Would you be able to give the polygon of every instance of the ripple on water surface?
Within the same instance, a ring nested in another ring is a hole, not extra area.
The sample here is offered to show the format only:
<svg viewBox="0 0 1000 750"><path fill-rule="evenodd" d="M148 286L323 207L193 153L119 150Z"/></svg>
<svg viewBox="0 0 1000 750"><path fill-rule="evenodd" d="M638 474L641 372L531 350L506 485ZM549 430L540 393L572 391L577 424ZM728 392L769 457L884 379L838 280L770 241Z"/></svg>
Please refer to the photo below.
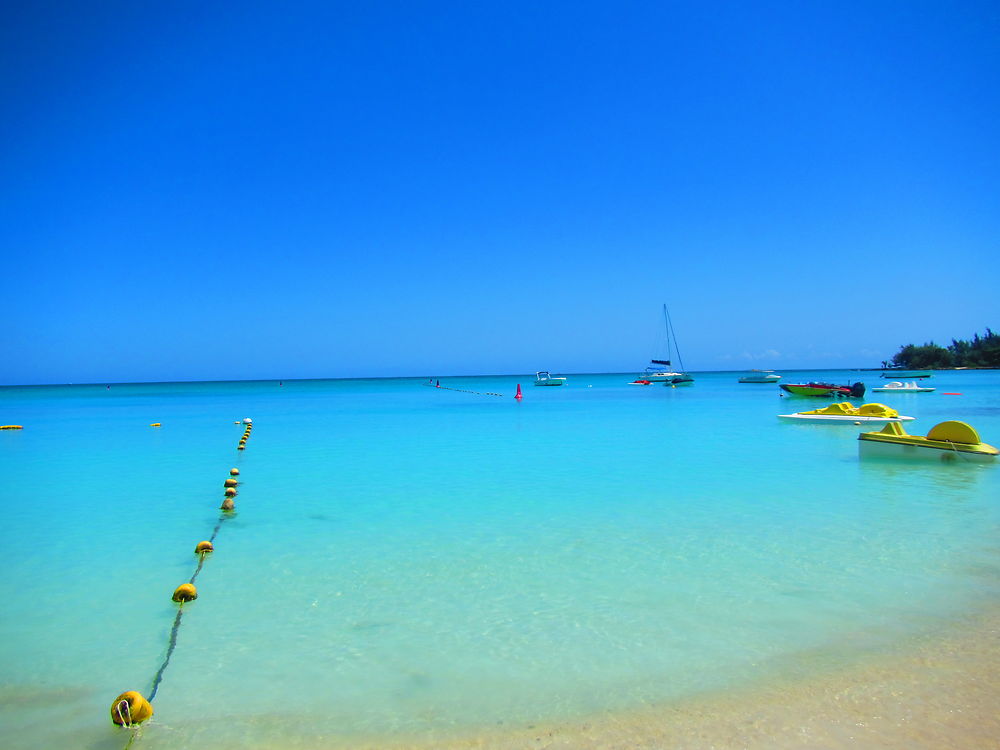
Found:
<svg viewBox="0 0 1000 750"><path fill-rule="evenodd" d="M143 731L147 747L297 743L466 733L615 712L708 694L731 694L762 681L844 668L997 600L996 468L860 463L852 428L781 424L774 416L789 409L770 387L736 386L732 374L702 375L693 389L629 388L622 376L575 376L561 389L527 389L524 403L511 401L515 379L465 379L455 387L508 393L504 399L422 387L416 380L114 386L109 392L80 389L7 389L2 406L28 429L0 441L8 513L10 575L23 583L11 594L0 629L3 672L0 745L21 749L83 735L92 747L116 747L121 736L104 724L111 698L127 688L145 691L164 654L174 611L168 594L194 571L193 546L213 529L229 466L242 468L236 515L220 529L215 552L198 577L200 599L186 610L176 649L157 695L155 721ZM950 373L963 384L983 436L1000 435L992 373ZM941 400L908 405L922 428L936 422ZM57 695L61 721L46 721L34 707L41 695ZM232 422L250 413L256 425L246 452L233 450L242 428Z"/></svg>

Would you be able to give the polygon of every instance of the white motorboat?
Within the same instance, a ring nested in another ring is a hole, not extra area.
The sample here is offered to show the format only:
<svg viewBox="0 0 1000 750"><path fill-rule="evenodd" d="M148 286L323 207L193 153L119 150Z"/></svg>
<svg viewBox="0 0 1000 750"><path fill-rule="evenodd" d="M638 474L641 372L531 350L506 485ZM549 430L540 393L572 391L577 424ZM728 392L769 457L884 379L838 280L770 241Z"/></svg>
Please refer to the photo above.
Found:
<svg viewBox="0 0 1000 750"><path fill-rule="evenodd" d="M846 424L851 425L896 423L907 421L912 421L915 417L899 415L897 411L883 404L875 403L865 404L859 407L855 407L849 402L844 401L834 403L824 408L792 414L778 415L779 419L817 424Z"/></svg>
<svg viewBox="0 0 1000 750"><path fill-rule="evenodd" d="M758 370L754 369L750 374L739 378L739 383L775 383L782 378L780 375L776 374L771 370Z"/></svg>
<svg viewBox="0 0 1000 750"><path fill-rule="evenodd" d="M884 385L886 386L872 388L872 391L879 392L908 392L912 393L925 392L934 392L936 389L932 387L925 387L919 386L915 381L907 382L895 381Z"/></svg>
<svg viewBox="0 0 1000 750"><path fill-rule="evenodd" d="M535 386L561 386L566 382L566 378L562 376L553 376L547 371L536 372L536 380L534 383Z"/></svg>

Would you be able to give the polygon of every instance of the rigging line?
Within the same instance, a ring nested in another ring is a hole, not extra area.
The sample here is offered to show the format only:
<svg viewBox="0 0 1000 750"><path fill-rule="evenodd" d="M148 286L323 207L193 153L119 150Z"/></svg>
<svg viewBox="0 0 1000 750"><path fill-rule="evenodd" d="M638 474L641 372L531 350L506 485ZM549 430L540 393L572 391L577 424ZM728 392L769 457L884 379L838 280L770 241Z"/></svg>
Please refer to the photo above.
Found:
<svg viewBox="0 0 1000 750"><path fill-rule="evenodd" d="M666 333L667 351L667 355L666 359L668 363L672 360L671 337L670 339L671 326L666 305L663 303L663 311Z"/></svg>
<svg viewBox="0 0 1000 750"><path fill-rule="evenodd" d="M664 314L667 322L668 330L668 347L669 345L670 337L673 336L673 348L677 353L677 357L681 367L681 372L686 372L676 339L676 337L665 303L664 306Z"/></svg>

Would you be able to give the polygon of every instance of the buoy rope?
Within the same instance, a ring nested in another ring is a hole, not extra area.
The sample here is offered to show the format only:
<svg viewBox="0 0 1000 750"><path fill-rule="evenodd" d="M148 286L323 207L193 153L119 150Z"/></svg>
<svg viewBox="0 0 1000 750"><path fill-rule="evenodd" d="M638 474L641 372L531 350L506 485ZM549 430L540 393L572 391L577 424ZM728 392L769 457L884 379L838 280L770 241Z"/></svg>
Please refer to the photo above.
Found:
<svg viewBox="0 0 1000 750"><path fill-rule="evenodd" d="M151 704L155 698L178 642L179 630L183 615L186 598L179 598L177 593L186 587L180 586L174 596L174 601L180 602L171 628L166 652L162 662L154 675L148 697L144 702ZM189 580L191 594L190 599L198 598L193 584L204 567L206 555L212 551L214 542L225 520L233 516L226 512L233 507L230 497L229 480L226 481L228 507L224 505L206 546L200 542L196 551L198 555L198 563ZM129 700L120 700L112 709L112 720L117 710L120 725L133 729L123 750L129 750L139 736L139 728L144 718L140 718L133 724ZM236 469L232 469L231 475L239 473ZM246 435L250 434L248 426ZM122 704L126 707L123 713Z"/></svg>
<svg viewBox="0 0 1000 750"><path fill-rule="evenodd" d="M171 631L167 650L164 660L155 675L148 700L152 703L162 679L163 674L168 665L177 643L178 632L183 612L183 601L179 607ZM207 553L203 552L198 555L199 559L197 566L189 581L192 586L203 567ZM216 524L209 541L214 542L223 522L230 517L223 512Z"/></svg>
<svg viewBox="0 0 1000 750"><path fill-rule="evenodd" d="M168 665L176 646L178 632L183 612L183 602L179 607L171 630L167 652L164 660L157 672L153 680L151 691L147 700L151 703L154 699L159 686L162 680L163 674Z"/></svg>
<svg viewBox="0 0 1000 750"><path fill-rule="evenodd" d="M129 702L126 700L121 700L115 705L115 709L117 710L119 718L122 719L123 723L130 726L132 724L130 706ZM123 704L125 709L125 713L127 716L123 715L122 710Z"/></svg>
<svg viewBox="0 0 1000 750"><path fill-rule="evenodd" d="M477 395L481 395L503 397L504 394L489 392L480 392L471 390L454 388L443 386L424 383L425 386L443 390L466 393Z"/></svg>
<svg viewBox="0 0 1000 750"><path fill-rule="evenodd" d="M217 522L208 541L214 543L217 536L224 521L231 517L227 513L222 513ZM204 564L207 552L199 552L199 561L197 566L189 581L189 583L193 585Z"/></svg>
<svg viewBox="0 0 1000 750"><path fill-rule="evenodd" d="M125 746L123 750L129 750L133 744L138 738L141 732L142 724L137 724L128 726L131 730L129 739Z"/></svg>

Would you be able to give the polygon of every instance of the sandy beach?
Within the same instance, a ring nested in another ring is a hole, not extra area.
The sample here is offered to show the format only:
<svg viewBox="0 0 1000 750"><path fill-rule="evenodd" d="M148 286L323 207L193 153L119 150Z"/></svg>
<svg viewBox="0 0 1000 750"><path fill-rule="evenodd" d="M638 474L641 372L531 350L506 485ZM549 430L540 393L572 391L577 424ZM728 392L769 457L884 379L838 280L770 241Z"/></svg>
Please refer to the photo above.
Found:
<svg viewBox="0 0 1000 750"><path fill-rule="evenodd" d="M831 671L820 677L787 680L779 684L747 686L746 690L719 695L703 695L696 699L583 720L485 734L362 745L366 750L416 748L504 750L561 748L587 750L619 750L643 748L675 748L679 750L795 749L976 750L1000 747L1000 610L983 614L946 633L925 636L902 645L898 653L873 658L865 663ZM334 744L335 748L359 746Z"/></svg>

